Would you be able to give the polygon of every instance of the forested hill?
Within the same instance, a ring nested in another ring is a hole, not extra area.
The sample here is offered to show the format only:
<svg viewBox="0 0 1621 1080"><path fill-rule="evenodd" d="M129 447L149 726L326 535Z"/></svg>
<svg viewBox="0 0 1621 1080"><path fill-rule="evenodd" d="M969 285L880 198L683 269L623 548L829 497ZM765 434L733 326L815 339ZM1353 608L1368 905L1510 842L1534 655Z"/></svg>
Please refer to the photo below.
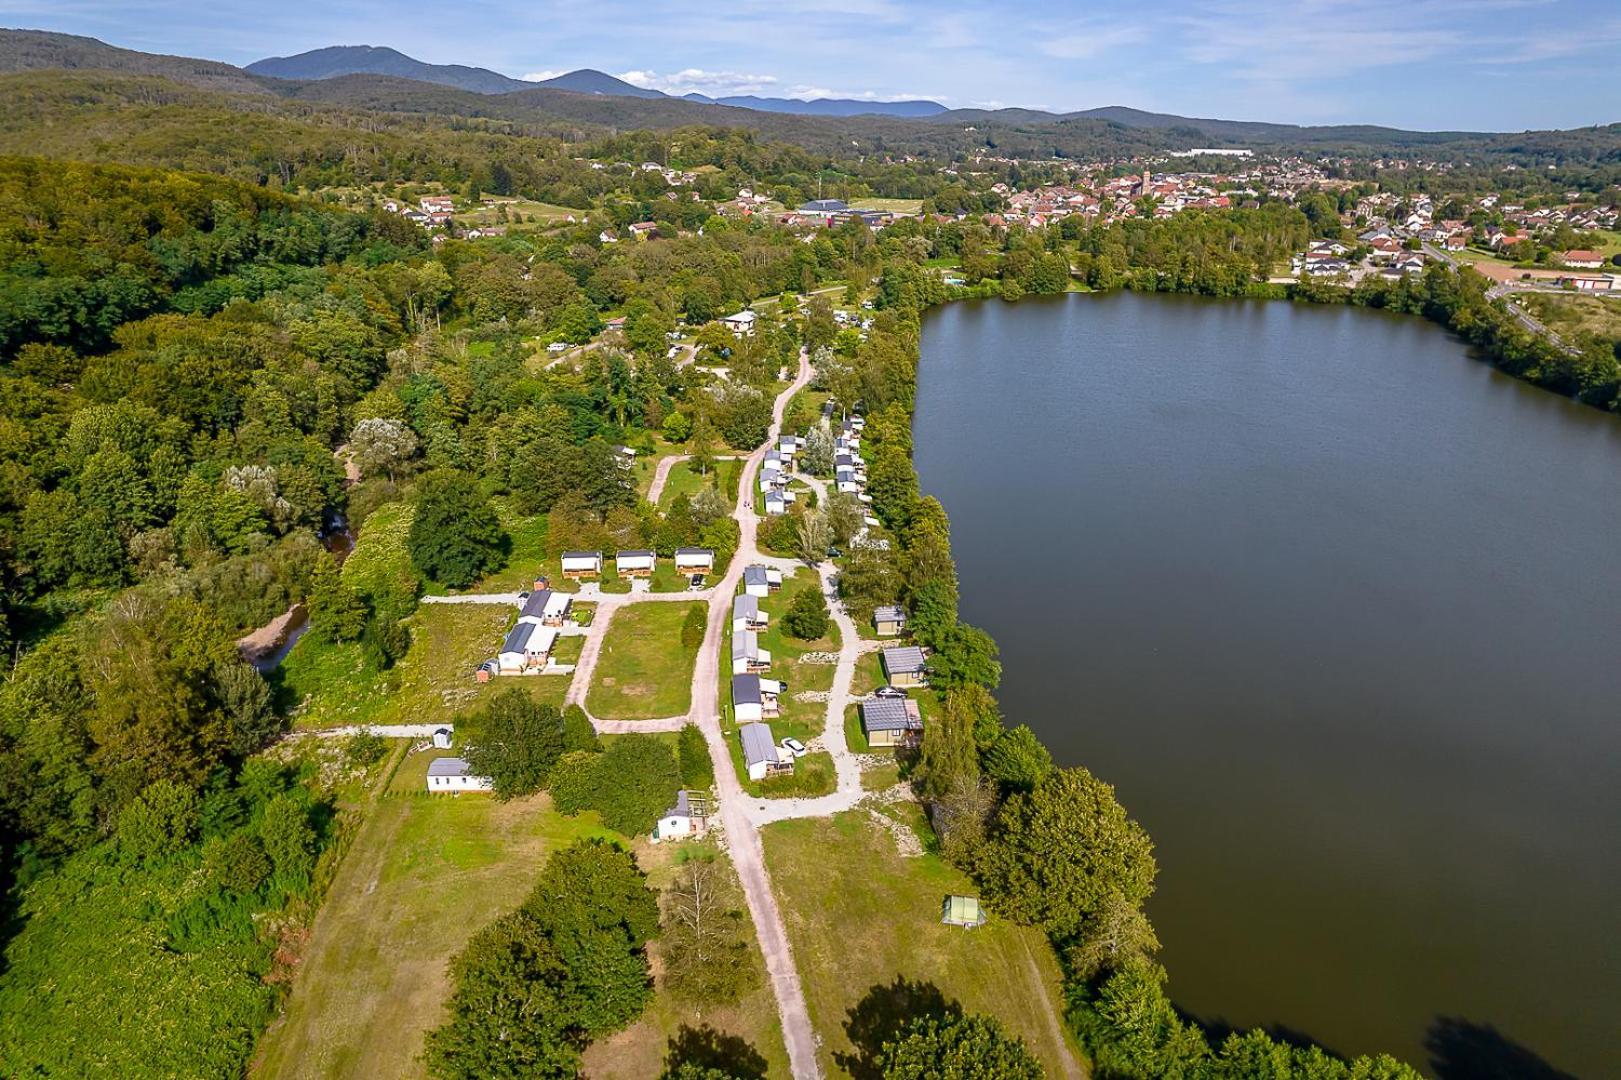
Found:
<svg viewBox="0 0 1621 1080"><path fill-rule="evenodd" d="M249 64L245 70L254 74L287 80L325 79L350 74L382 74L449 86L478 93L495 94L526 88L529 84L487 69L462 65L439 65L422 62L390 48L361 45L322 48L287 57L271 57Z"/></svg>
<svg viewBox="0 0 1621 1080"><path fill-rule="evenodd" d="M948 111L922 117L802 115L671 97L629 86L600 73L575 72L543 85L507 80L508 93L478 92L424 80L407 56L405 69L382 74L347 74L329 78L276 79L218 63L129 51L86 38L26 30L0 30L0 74L33 72L33 81L2 86L8 103L26 96L38 116L51 95L49 122L104 124L104 106L151 104L155 89L95 81L91 101L80 101L85 84L60 81L63 76L107 72L158 77L179 85L225 94L207 103L217 112L249 112L307 119L309 102L345 110L507 121L522 133L595 134L633 129L663 130L693 125L746 128L767 138L849 160L878 154L953 159L978 151L1025 159L1118 157L1201 146L1252 146L1276 152L1337 153L1366 157L1405 150L1458 161L1489 157L1526 165L1621 162L1621 124L1575 130L1514 133L1413 132L1370 126L1313 127L1181 117L1115 106L1062 115L1024 109ZM370 130L379 120L327 115L320 119ZM102 137L122 140L131 133L114 129ZM8 115L0 121L15 130L19 121Z"/></svg>
<svg viewBox="0 0 1621 1080"><path fill-rule="evenodd" d="M37 30L17 29L0 29L0 73L51 69L108 71L159 76L201 88L255 94L269 93L267 83L232 65L209 60L147 53L115 47L93 38Z"/></svg>

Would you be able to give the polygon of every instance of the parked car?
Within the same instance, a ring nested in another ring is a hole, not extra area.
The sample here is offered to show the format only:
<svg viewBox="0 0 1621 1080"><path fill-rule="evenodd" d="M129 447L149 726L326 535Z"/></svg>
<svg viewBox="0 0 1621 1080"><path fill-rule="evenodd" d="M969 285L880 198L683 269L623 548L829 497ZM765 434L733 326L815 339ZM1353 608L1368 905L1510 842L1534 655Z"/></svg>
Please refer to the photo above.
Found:
<svg viewBox="0 0 1621 1080"><path fill-rule="evenodd" d="M697 591L701 590L705 587L706 581L705 575L701 573L694 573L689 580L689 589L693 591Z"/></svg>
<svg viewBox="0 0 1621 1080"><path fill-rule="evenodd" d="M794 757L797 758L803 756L807 752L807 748L803 743L796 739L791 737L784 737L781 742L782 747Z"/></svg>
<svg viewBox="0 0 1621 1080"><path fill-rule="evenodd" d="M878 688L873 692L873 696L879 698L905 699L907 696L903 690L890 686L883 686Z"/></svg>
<svg viewBox="0 0 1621 1080"><path fill-rule="evenodd" d="M553 342L547 346L548 353L560 353L564 352L570 347L568 343L562 342Z"/></svg>

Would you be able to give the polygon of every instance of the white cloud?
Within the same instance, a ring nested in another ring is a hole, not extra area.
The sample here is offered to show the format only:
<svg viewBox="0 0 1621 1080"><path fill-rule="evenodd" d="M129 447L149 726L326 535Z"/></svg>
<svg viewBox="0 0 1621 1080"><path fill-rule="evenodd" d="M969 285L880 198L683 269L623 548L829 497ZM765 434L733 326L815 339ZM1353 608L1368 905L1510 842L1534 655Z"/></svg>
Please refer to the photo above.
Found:
<svg viewBox="0 0 1621 1080"><path fill-rule="evenodd" d="M524 81L537 82L541 82L556 78L566 73L564 70L547 70L545 71L533 72L522 75L519 78Z"/></svg>
<svg viewBox="0 0 1621 1080"><path fill-rule="evenodd" d="M656 89L672 95L681 95L694 92L714 97L747 94L758 94L775 91L778 80L773 75L688 68L677 72L665 74L649 70L633 70L620 73L618 77L631 84L646 89Z"/></svg>

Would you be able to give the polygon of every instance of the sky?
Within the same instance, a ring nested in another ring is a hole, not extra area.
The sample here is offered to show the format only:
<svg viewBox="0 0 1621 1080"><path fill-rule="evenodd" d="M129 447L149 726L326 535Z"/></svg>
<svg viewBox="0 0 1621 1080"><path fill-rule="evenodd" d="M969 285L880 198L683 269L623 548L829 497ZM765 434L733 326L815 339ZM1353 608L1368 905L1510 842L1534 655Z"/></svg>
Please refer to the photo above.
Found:
<svg viewBox="0 0 1621 1080"><path fill-rule="evenodd" d="M790 97L931 98L951 107L1027 107L1063 111L1115 104L1197 117L1304 123L1369 123L1411 128L1515 131L1621 121L1621 0L1160 0L1156 3L954 0L457 0L427 5L409 0L0 0L0 24L89 35L127 48L243 63L335 44L385 45L432 63L463 63L534 79L589 66L662 91Z"/></svg>

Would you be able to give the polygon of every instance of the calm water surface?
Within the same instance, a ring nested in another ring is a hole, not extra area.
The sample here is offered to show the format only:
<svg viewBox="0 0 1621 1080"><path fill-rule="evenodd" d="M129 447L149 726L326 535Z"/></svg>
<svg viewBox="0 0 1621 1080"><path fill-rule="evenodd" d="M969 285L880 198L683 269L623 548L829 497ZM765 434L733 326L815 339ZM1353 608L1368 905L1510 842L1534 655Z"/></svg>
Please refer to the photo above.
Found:
<svg viewBox="0 0 1621 1080"><path fill-rule="evenodd" d="M1161 871L1152 907L1177 1003L1209 1020L1287 1027L1342 1052L1389 1051L1451 1078L1462 1053L1529 1054L1582 1077L1621 1076L1621 726L1621 421L1499 376L1431 323L1356 309L1121 295L946 306L926 319L915 451L924 490L940 497L952 518L965 618L992 631L1003 649L1005 713L1034 727L1062 763L1082 763L1110 782L1155 838Z"/></svg>

